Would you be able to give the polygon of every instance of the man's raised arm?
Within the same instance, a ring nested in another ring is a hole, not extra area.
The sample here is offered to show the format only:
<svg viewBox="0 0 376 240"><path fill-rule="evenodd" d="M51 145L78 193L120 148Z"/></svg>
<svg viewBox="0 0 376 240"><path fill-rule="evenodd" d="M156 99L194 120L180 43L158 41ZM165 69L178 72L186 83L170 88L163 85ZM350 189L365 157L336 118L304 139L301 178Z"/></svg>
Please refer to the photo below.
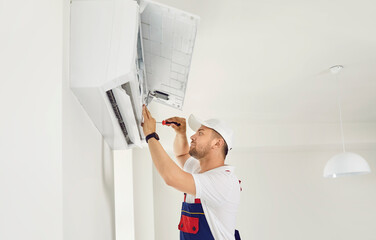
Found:
<svg viewBox="0 0 376 240"><path fill-rule="evenodd" d="M173 150L176 158L178 160L180 167L181 165L182 169L187 159L190 157L189 152L190 147L189 146L186 134L186 118L173 117L165 120L168 121L173 121L181 124L178 126L174 124L170 124L167 126L171 126L175 130L176 134L173 146Z"/></svg>

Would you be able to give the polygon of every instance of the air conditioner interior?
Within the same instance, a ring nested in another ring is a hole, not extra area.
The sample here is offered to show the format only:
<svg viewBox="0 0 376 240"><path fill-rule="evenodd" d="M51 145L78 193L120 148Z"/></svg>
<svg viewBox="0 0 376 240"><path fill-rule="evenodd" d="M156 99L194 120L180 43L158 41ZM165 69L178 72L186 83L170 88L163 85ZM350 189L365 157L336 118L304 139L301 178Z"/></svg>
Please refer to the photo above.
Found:
<svg viewBox="0 0 376 240"><path fill-rule="evenodd" d="M129 145L133 144L132 140L131 140L126 126L121 112L118 105L117 101L113 92L113 90L108 90L106 93L108 98L110 102L114 113L124 136L126 141L127 145Z"/></svg>
<svg viewBox="0 0 376 240"><path fill-rule="evenodd" d="M142 131L143 131L141 126L142 118L142 112L137 112L137 108L135 107L132 108L135 119L137 125L139 130L139 135L137 136L141 139L145 138L144 137L142 133ZM135 98L132 94L132 93L129 81L121 86L122 88L130 98L133 107L140 103L135 102ZM142 108L142 105L141 106Z"/></svg>
<svg viewBox="0 0 376 240"><path fill-rule="evenodd" d="M141 125L142 117L142 105L141 98L137 91L138 91L138 87L136 81L130 81L122 85L106 91L106 94L110 104L119 127L121 131L128 148L135 146L142 147L142 139L144 139Z"/></svg>

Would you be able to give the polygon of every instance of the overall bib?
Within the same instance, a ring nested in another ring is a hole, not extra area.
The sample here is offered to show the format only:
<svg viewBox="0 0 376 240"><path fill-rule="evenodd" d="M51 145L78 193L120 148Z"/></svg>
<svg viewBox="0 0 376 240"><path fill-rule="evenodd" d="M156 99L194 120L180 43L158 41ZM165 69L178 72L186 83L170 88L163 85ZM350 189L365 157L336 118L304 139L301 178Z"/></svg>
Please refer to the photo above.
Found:
<svg viewBox="0 0 376 240"><path fill-rule="evenodd" d="M195 199L195 203L186 203L186 193L184 193L184 202L182 203L181 218L178 227L180 231L180 240L215 240L212 234L206 219L205 216L200 199ZM240 236L238 230L235 230L235 239L240 240Z"/></svg>

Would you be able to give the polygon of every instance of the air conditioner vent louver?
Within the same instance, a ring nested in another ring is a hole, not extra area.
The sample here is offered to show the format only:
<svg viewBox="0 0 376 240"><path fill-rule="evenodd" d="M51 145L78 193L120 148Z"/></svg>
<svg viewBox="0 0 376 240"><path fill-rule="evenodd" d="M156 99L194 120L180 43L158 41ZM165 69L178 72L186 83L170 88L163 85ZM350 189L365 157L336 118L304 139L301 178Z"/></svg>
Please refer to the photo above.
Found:
<svg viewBox="0 0 376 240"><path fill-rule="evenodd" d="M121 86L123 90L125 90L126 93L130 98L132 105L132 106L136 106L137 102L134 101L134 98L132 92L131 87L129 82L126 83L122 85ZM132 108L133 114L135 116L135 120L138 126L141 125L141 121L140 120L137 116L138 116L138 114L135 107ZM144 138L140 131L138 136L139 136L140 139Z"/></svg>
<svg viewBox="0 0 376 240"><path fill-rule="evenodd" d="M118 121L122 131L125 137L126 141L128 145L133 143L129 137L129 135L124 122L121 114L115 97L112 91L113 90L110 90L106 92L108 98L111 104L113 110Z"/></svg>

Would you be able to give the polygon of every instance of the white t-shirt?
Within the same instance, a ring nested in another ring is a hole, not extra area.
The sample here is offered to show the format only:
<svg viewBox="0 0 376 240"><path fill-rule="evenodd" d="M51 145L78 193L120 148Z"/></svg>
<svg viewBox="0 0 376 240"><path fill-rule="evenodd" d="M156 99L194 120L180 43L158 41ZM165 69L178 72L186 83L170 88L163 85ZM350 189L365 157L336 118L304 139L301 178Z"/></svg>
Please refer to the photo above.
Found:
<svg viewBox="0 0 376 240"><path fill-rule="evenodd" d="M235 176L234 171L235 167L227 165L210 170L203 173L198 173L201 170L199 161L191 156L190 158L186 160L183 170L189 173L191 173L194 179L196 188L196 197L189 194L187 194L186 201L188 203L194 203L194 198L200 198L205 215L212 234L215 240L234 240L236 217L237 212L240 201L240 186L238 178Z"/></svg>

